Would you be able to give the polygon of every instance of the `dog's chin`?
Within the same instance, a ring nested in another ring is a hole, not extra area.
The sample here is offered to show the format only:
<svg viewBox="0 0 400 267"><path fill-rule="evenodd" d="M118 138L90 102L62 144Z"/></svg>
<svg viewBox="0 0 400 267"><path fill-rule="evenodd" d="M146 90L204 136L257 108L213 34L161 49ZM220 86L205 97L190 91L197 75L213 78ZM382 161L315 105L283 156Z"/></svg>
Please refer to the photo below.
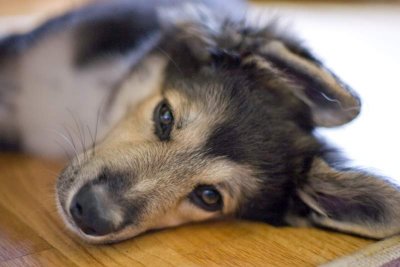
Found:
<svg viewBox="0 0 400 267"><path fill-rule="evenodd" d="M128 239L133 237L137 235L136 233L130 233L129 235L125 234L123 230L113 233L102 236L97 236L89 235L85 233L78 228L70 225L68 228L83 241L90 244L95 244L99 245L104 244L110 244L120 242Z"/></svg>
<svg viewBox="0 0 400 267"><path fill-rule="evenodd" d="M65 224L68 230L81 239L81 240L90 244L109 244L123 241L134 237L145 231L142 231L133 227L126 227L119 230L106 235L96 236L98 235L91 235L87 234L80 229L71 219L67 217L64 213L62 216Z"/></svg>

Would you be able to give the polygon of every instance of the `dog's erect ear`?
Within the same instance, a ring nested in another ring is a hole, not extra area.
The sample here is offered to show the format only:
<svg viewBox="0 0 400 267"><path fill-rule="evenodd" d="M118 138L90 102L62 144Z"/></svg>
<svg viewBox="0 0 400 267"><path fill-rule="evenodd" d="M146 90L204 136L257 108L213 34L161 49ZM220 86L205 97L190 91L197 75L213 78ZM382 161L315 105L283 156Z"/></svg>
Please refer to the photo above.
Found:
<svg viewBox="0 0 400 267"><path fill-rule="evenodd" d="M290 87L295 95L300 98L309 105L312 111L314 122L316 126L331 127L342 125L352 120L359 114L361 106L360 100L356 94L336 76L328 70L305 49L300 47L294 47L282 41L271 41L261 47L259 52L272 66L281 75L291 83Z"/></svg>
<svg viewBox="0 0 400 267"><path fill-rule="evenodd" d="M400 187L394 183L386 179L380 178L367 173L354 170L339 171L331 167L322 159L316 158L313 163L307 179L299 184L297 188L297 197L292 201L290 211L286 219L289 224L299 226L303 224L310 224L345 232L373 238L382 238L400 233Z"/></svg>

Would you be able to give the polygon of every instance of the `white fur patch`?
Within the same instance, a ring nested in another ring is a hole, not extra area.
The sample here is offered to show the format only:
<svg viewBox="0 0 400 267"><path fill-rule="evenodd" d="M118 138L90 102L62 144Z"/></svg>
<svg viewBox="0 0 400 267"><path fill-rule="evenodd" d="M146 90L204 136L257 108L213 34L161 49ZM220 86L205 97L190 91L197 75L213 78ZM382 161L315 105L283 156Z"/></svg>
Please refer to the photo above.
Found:
<svg viewBox="0 0 400 267"><path fill-rule="evenodd" d="M16 118L16 123L21 135L24 149L29 152L45 156L62 156L65 149L69 154L78 153L85 147L90 147L96 134L99 141L120 120L130 105L136 103L151 93L155 88L155 83L160 80L163 65L159 59L151 58L147 59L142 63L147 71L145 75L140 75L141 71L135 71L128 77L133 65L137 63L144 51L154 39L150 39L144 42L142 46L136 49L130 54L100 61L89 68L75 69L73 62L73 40L69 31L47 37L37 46L30 49L24 57L20 59L18 71L18 86L21 90L16 100L17 113ZM126 79L107 115L102 113L105 103L111 92L122 79Z"/></svg>

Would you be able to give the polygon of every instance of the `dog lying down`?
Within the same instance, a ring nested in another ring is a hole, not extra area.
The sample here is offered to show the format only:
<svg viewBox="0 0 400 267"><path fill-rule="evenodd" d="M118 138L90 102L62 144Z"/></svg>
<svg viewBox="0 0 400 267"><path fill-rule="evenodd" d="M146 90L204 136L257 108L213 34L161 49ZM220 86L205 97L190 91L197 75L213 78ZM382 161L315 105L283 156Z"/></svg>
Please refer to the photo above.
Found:
<svg viewBox="0 0 400 267"><path fill-rule="evenodd" d="M107 243L127 239L151 229L160 229L192 222L231 217L260 221L278 226L316 226L373 238L383 238L400 233L400 188L390 180L343 165L338 153L313 133L316 127L335 127L348 123L359 114L361 103L356 94L317 59L297 40L281 31L273 24L261 26L247 22L245 3L235 0L151 0L93 4L51 20L29 33L12 35L2 39L0 45L0 131L2 148L14 148L45 156L57 156L64 152L54 139L56 132L67 153L76 155L58 177L56 189L56 202L66 225L84 240L94 243Z"/></svg>

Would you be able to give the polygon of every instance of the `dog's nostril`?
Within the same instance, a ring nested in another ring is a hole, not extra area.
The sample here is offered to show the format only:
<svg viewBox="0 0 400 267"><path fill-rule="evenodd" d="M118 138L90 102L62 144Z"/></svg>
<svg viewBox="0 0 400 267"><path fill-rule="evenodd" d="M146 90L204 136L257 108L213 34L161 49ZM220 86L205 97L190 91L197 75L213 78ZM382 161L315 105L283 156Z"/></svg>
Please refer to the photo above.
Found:
<svg viewBox="0 0 400 267"><path fill-rule="evenodd" d="M78 203L76 203L76 210L77 208L78 215L82 215L83 209L82 211L82 206Z"/></svg>
<svg viewBox="0 0 400 267"><path fill-rule="evenodd" d="M77 202L75 205L74 210L75 208L74 214L75 212L75 215L81 216L83 211L82 209L82 205L81 207L80 203Z"/></svg>
<svg viewBox="0 0 400 267"><path fill-rule="evenodd" d="M70 212L70 213L74 220L77 221L81 218L83 211L82 206L74 199L75 200L71 203Z"/></svg>

